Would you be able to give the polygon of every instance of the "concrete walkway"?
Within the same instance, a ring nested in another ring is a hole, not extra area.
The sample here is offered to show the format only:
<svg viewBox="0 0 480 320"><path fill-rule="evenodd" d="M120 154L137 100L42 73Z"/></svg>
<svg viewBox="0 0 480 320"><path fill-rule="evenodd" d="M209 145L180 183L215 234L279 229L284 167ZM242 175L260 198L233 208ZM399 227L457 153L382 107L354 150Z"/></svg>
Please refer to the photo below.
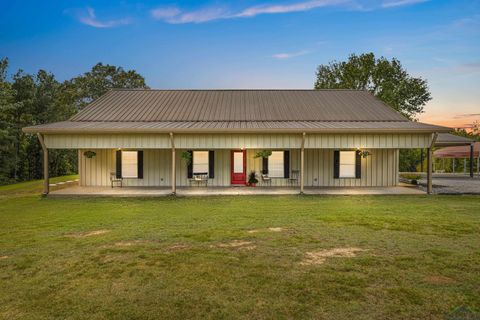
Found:
<svg viewBox="0 0 480 320"><path fill-rule="evenodd" d="M86 196L91 197L151 197L166 196L171 194L171 188L126 187L122 188L98 187L86 187L74 186L51 191L49 196L56 197ZM192 187L188 188L177 188L177 196L200 196L223 195L294 195L300 192L299 188L279 188L257 187L253 188L247 187L210 187L206 188L200 187ZM345 188L305 188L305 194L312 195L384 195L407 194L412 195L425 194L425 192L417 188L404 185L393 187L369 187L357 188L353 187Z"/></svg>

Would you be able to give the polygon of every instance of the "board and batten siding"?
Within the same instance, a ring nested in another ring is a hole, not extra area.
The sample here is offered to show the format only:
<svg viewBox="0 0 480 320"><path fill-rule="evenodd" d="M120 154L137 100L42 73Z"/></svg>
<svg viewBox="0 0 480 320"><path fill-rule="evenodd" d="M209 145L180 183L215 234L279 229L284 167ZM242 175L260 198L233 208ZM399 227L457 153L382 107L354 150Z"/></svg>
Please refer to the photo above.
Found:
<svg viewBox="0 0 480 320"><path fill-rule="evenodd" d="M286 149L301 148L302 134L290 134L174 134L175 145L177 149L256 149L260 148L271 149L281 148ZM80 134L58 135L46 134L44 140L47 148L56 149L85 149L89 148L96 149L133 148L150 149L164 149L171 148L170 136L165 134ZM414 148L429 148L432 139L431 134L353 134L307 134L305 140L305 149L339 148L377 148L381 149Z"/></svg>
<svg viewBox="0 0 480 320"><path fill-rule="evenodd" d="M362 174L360 179L349 178L345 179L333 179L333 155L334 149L307 149L305 153L305 187L338 187L379 186L393 186L398 184L399 149L371 149L368 157L362 159ZM115 172L115 149L88 149L97 152L94 158L86 158L83 154L87 149L83 149L78 151L80 182L80 186L110 186L110 174ZM171 186L170 180L171 176L171 151L167 149L159 149L151 150L145 149L144 154L144 179L124 179L124 186L138 186L167 187ZM230 150L215 149L215 177L209 180L209 186L230 186L230 177L231 155ZM187 174L187 166L181 158L182 149L177 149L176 156L176 166L177 186L190 186ZM247 157L247 174L253 170L259 175L259 185L263 186L260 175L262 168L262 159L254 157L256 152L261 149L251 149L246 151ZM300 170L300 151L296 149L290 149L290 170ZM288 179L272 178L271 186L288 186Z"/></svg>

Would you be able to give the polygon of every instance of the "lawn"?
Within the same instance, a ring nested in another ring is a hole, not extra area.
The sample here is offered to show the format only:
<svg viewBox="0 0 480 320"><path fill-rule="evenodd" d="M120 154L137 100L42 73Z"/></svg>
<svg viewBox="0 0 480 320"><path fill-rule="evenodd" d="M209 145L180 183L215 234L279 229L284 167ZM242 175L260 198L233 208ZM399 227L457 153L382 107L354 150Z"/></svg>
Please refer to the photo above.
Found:
<svg viewBox="0 0 480 320"><path fill-rule="evenodd" d="M240 196L140 199L125 198L57 199L40 197L41 181L0 188L0 318L11 319L185 319L190 318L233 319L312 318L321 319L447 319L455 309L462 307L472 313L480 312L480 196Z"/></svg>

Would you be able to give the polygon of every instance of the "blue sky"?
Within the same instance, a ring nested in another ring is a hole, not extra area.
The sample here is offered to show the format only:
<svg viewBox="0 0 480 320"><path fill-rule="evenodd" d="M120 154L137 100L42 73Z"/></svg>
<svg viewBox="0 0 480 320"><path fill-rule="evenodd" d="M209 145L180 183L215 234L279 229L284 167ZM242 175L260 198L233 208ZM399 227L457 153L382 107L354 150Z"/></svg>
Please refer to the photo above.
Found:
<svg viewBox="0 0 480 320"><path fill-rule="evenodd" d="M312 88L317 65L331 61L344 59L351 53L373 52L378 55L398 58L413 75L428 79L434 99L429 103L420 120L459 126L480 119L480 1L404 0L296 0L275 1L261 0L213 1L80 1L14 1L0 0L0 56L7 56L11 63L11 71L20 68L32 73L41 68L52 72L62 81L86 71L98 62L120 65L127 69L135 69L145 77L151 88Z"/></svg>

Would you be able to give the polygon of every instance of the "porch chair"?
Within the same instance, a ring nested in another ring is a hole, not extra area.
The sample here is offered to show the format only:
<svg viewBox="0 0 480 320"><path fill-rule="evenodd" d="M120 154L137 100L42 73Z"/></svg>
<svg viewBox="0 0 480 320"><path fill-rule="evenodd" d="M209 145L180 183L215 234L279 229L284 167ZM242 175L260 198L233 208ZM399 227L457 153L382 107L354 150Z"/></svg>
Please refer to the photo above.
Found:
<svg viewBox="0 0 480 320"><path fill-rule="evenodd" d="M288 181L291 186L296 185L298 184L299 176L299 170L292 170L291 173L290 177Z"/></svg>
<svg viewBox="0 0 480 320"><path fill-rule="evenodd" d="M123 187L123 178L117 178L116 174L115 172L111 172L110 175L111 187L113 188L115 183L119 183L121 188Z"/></svg>
<svg viewBox="0 0 480 320"><path fill-rule="evenodd" d="M197 174L193 174L193 178L190 179L190 184L195 183L199 186L204 183L206 188L208 185L208 180L209 178L207 173L195 173Z"/></svg>
<svg viewBox="0 0 480 320"><path fill-rule="evenodd" d="M261 174L262 184L269 184L267 185L271 186L271 181L272 181L270 177L269 178L268 174Z"/></svg>

